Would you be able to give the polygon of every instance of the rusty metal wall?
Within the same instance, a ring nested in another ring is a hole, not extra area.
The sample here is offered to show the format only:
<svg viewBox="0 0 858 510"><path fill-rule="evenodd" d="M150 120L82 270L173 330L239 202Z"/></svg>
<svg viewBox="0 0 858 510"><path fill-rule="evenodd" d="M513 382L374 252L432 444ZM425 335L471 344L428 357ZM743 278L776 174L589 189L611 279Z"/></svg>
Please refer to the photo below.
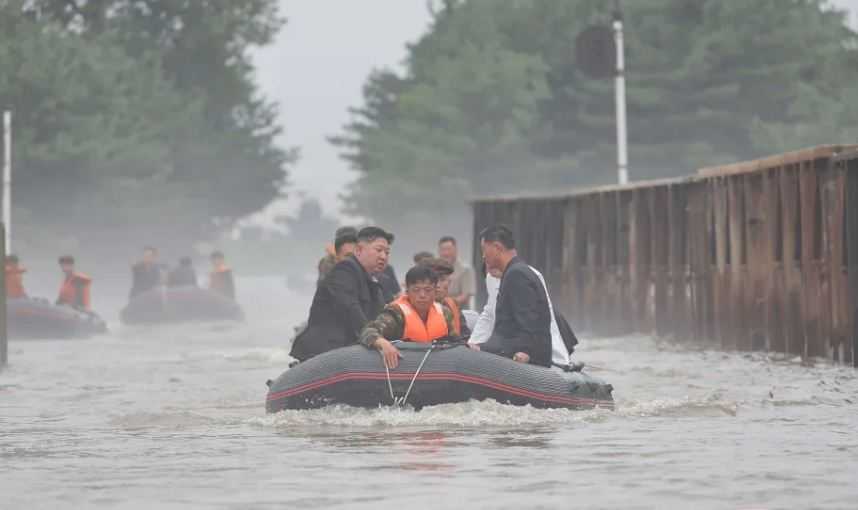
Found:
<svg viewBox="0 0 858 510"><path fill-rule="evenodd" d="M733 165L702 169L689 178L580 190L550 196L490 197L474 200L475 267L480 267L478 231L494 223L506 223L516 232L520 255L546 275L557 307L565 312L576 328L602 335L642 333L729 350L767 351L810 359L819 357L858 366L858 323L855 319L858 312L858 146L825 146ZM484 303L484 288L478 298Z"/></svg>

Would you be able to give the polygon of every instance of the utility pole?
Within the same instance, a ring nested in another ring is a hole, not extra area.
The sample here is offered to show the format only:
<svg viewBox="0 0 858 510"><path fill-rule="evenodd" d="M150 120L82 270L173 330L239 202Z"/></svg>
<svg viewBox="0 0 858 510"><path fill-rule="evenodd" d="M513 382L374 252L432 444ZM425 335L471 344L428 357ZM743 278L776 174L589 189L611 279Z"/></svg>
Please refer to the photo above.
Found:
<svg viewBox="0 0 858 510"><path fill-rule="evenodd" d="M618 174L618 181L620 185L628 183L628 160L627 137L626 96L624 50L623 18L620 4L620 0L614 0L613 26L616 55L615 92L616 112L617 150Z"/></svg>
<svg viewBox="0 0 858 510"><path fill-rule="evenodd" d="M12 111L6 110L3 115L4 137L4 155L3 178L2 209L3 223L5 227L5 249L4 254L11 254L11 190L12 152Z"/></svg>
<svg viewBox="0 0 858 510"><path fill-rule="evenodd" d="M3 160L2 198L3 220L0 224L0 253L3 257L4 269L0 274L0 367L4 366L8 361L7 301L6 287L5 257L9 252L9 224L11 213L10 200L12 148L11 143L12 137L11 132L12 112L7 110L3 114L3 147L4 151Z"/></svg>

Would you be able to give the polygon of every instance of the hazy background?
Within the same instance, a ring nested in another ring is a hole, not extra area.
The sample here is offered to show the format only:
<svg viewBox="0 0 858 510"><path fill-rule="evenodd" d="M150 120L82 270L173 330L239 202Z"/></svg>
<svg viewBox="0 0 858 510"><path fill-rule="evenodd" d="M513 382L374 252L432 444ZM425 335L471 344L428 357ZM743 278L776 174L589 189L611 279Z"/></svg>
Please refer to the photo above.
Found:
<svg viewBox="0 0 858 510"><path fill-rule="evenodd" d="M281 9L288 21L274 44L255 52L254 59L258 67L258 82L264 94L280 104L280 123L286 128L281 143L300 147L301 158L291 174L292 190L296 192L304 191L320 199L327 214L339 214L340 204L338 196L353 175L326 138L337 133L348 120L348 108L361 105L361 89L372 68L390 67L399 68L406 51L405 44L418 38L427 28L431 18L425 0L280 0ZM298 199L272 204L265 217L295 211Z"/></svg>
<svg viewBox="0 0 858 510"><path fill-rule="evenodd" d="M326 213L332 215L340 213L341 203L338 197L348 183L356 177L325 138L337 133L348 120L348 108L361 105L361 88L372 69L390 66L400 71L406 44L414 41L424 33L431 19L426 0L280 0L282 12L289 20L273 45L254 52L254 59L258 66L258 83L266 95L280 104L280 122L285 128L283 145L299 145L302 156L291 172L292 191L297 198L301 192L320 199ZM299 199L275 202L266 212L254 218L264 223L274 214L294 213ZM850 11L853 26L858 28L858 0L831 0L831 4Z"/></svg>
<svg viewBox="0 0 858 510"><path fill-rule="evenodd" d="M545 192L614 182L613 84L587 77L575 57L575 37L583 28L607 21L610 11L602 0L428 2L423 0L244 0L228 11L204 2L0 0L0 102L15 108L14 249L31 269L30 280L44 280L51 294L57 281L56 256L71 252L102 286L110 279L122 290L128 285L128 267L145 245L159 246L168 264L189 253L203 269L212 248L223 249L239 274L276 275L311 290L316 263L338 223L363 223L368 217L398 234L393 259L401 271L416 250L433 249L440 234L456 234L468 258L473 230L467 198L492 193ZM817 144L858 140L858 103L856 38L840 22L807 2L630 0L626 1L631 173L633 179L685 175L702 165L720 164ZM831 4L851 8L854 27L858 0L837 0ZM340 157L349 152L360 172ZM328 141L334 135L347 143L336 146Z"/></svg>

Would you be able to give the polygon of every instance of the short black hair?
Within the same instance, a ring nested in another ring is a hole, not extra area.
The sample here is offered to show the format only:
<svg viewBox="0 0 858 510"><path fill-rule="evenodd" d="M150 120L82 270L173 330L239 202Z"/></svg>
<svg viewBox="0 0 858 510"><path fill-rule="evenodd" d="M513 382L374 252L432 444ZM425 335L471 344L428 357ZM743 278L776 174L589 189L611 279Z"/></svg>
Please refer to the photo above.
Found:
<svg viewBox="0 0 858 510"><path fill-rule="evenodd" d="M214 259L217 258L225 258L224 253L221 251L217 250L212 252L210 258Z"/></svg>
<svg viewBox="0 0 858 510"><path fill-rule="evenodd" d="M449 242L453 244L455 246L457 245L457 241L454 237L447 235L449 236L442 236L438 242L439 245Z"/></svg>
<svg viewBox="0 0 858 510"><path fill-rule="evenodd" d="M344 244L353 243L357 243L358 239L356 234L346 235L341 235L337 237L334 244L335 248L335 252L339 253L340 249Z"/></svg>
<svg viewBox="0 0 858 510"><path fill-rule="evenodd" d="M421 262L422 264L427 266L433 269L439 277L452 275L455 271L454 266L442 258L434 258L427 259Z"/></svg>
<svg viewBox="0 0 858 510"><path fill-rule="evenodd" d="M6 256L6 262L17 264L19 263L19 259L17 255L13 254L9 254L11 255Z"/></svg>
<svg viewBox="0 0 858 510"><path fill-rule="evenodd" d="M69 255L64 255L60 257L59 256L58 262L60 265L67 264L74 264L75 260L73 256Z"/></svg>
<svg viewBox="0 0 858 510"><path fill-rule="evenodd" d="M504 246L507 250L515 249L515 240L511 229L504 225L499 224L487 228L481 231L480 236L480 240L486 242L497 242Z"/></svg>
<svg viewBox="0 0 858 510"><path fill-rule="evenodd" d="M351 226L344 226L339 228L335 232L334 239L335 241L341 238L341 237L354 238L356 239L358 232L356 228Z"/></svg>
<svg viewBox="0 0 858 510"><path fill-rule="evenodd" d="M415 264L419 264L424 261L429 259L433 259L434 255L430 252L426 251L422 251L417 253L413 257L413 261Z"/></svg>
<svg viewBox="0 0 858 510"><path fill-rule="evenodd" d="M411 268L406 274L405 279L406 287L408 287L419 282L428 281L434 285L438 283L438 275L432 268L427 265L420 264Z"/></svg>
<svg viewBox="0 0 858 510"><path fill-rule="evenodd" d="M360 242L372 242L381 238L385 239L389 244L393 243L394 238L393 234L387 232L380 227L370 226L360 230L357 235L357 240Z"/></svg>
<svg viewBox="0 0 858 510"><path fill-rule="evenodd" d="M180 258L179 263L181 266L190 266L192 265L192 261L191 257L187 256L184 256Z"/></svg>

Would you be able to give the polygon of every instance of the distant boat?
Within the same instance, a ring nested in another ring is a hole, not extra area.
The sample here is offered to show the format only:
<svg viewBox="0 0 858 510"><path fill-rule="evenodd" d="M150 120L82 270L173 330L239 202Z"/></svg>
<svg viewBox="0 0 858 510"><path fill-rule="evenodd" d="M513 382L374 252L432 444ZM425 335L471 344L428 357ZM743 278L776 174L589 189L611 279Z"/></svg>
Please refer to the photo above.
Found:
<svg viewBox="0 0 858 510"><path fill-rule="evenodd" d="M239 305L234 301L212 291L194 286L182 286L178 287L161 287L149 290L133 298L121 312L120 317L123 324L148 324L203 321L203 322L220 321L236 321L243 320L243 313Z"/></svg>
<svg viewBox="0 0 858 510"><path fill-rule="evenodd" d="M7 314L8 334L11 339L55 339L86 338L107 332L106 323L97 314L90 312L83 312L69 306L52 304L49 300L40 298L15 298L7 300Z"/></svg>

